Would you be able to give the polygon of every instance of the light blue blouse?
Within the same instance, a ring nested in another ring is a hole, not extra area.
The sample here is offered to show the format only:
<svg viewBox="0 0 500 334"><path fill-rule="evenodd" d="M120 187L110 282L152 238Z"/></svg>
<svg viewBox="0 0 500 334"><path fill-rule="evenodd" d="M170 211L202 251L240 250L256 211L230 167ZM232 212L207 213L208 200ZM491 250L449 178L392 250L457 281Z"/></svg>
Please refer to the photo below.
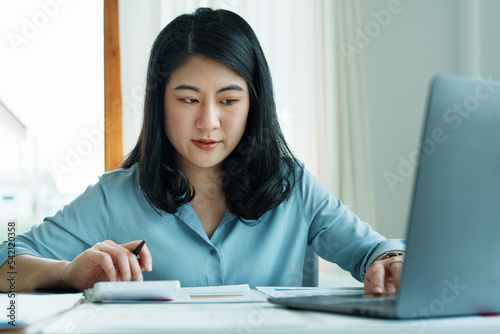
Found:
<svg viewBox="0 0 500 334"><path fill-rule="evenodd" d="M47 218L40 224L16 238L16 255L25 254L61 260L71 260L88 248L99 242L109 239L119 244L145 238L153 259L153 272L144 272L144 280L180 280L182 287L194 286L248 284L252 287L259 286L301 286L305 251L308 243L319 256L338 265L352 274L354 278L362 281L366 270L377 257L388 251L405 249L405 240L387 240L355 215L306 170L289 199L262 216L258 224L251 226L243 223L231 212L227 212L211 239L208 238L197 216L189 204L183 205L174 215L163 212L161 216L149 205L140 189L138 164L128 169L121 169L101 175L97 184L88 187L86 191L52 217ZM0 251L0 263L4 263L8 257L5 241Z"/></svg>

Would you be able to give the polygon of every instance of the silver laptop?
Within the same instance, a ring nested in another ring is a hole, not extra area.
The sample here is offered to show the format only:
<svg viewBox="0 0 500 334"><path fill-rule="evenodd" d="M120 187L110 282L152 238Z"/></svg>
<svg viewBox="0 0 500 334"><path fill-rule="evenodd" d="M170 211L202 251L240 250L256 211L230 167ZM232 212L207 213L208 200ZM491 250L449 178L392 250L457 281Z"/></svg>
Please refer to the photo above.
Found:
<svg viewBox="0 0 500 334"><path fill-rule="evenodd" d="M270 302L293 308L387 318L409 319L482 314L500 314L500 83L489 80L444 75L435 77L431 85L424 129L421 144L421 151L414 188L407 239L407 252L399 290L397 296L379 298L367 295L347 296L323 296L271 298Z"/></svg>

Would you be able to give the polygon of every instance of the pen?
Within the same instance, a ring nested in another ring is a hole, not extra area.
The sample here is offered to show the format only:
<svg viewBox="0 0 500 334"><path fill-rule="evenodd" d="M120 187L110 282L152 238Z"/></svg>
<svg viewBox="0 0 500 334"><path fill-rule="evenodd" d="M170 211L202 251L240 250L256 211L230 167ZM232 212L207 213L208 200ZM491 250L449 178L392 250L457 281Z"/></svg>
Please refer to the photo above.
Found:
<svg viewBox="0 0 500 334"><path fill-rule="evenodd" d="M140 252L144 245L146 241L146 239L142 240L133 250L132 253L137 256Z"/></svg>

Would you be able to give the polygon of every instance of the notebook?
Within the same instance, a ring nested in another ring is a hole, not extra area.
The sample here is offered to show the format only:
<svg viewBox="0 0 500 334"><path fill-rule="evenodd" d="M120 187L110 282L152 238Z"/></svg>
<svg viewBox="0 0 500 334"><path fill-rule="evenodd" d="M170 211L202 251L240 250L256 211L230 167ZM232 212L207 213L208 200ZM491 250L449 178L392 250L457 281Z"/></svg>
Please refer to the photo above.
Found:
<svg viewBox="0 0 500 334"><path fill-rule="evenodd" d="M342 296L331 295L307 297L271 298L270 302L293 308L394 319L410 319L500 313L500 83L486 78L473 78L445 75L434 77L431 83L420 149L420 159L415 162L415 177L407 240L407 250L398 295L381 298L372 295Z"/></svg>

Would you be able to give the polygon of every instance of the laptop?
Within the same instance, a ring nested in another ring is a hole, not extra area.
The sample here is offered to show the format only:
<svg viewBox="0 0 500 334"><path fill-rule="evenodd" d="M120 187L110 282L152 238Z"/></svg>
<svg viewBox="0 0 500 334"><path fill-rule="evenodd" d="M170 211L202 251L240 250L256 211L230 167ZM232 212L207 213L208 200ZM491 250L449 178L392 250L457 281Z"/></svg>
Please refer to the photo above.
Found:
<svg viewBox="0 0 500 334"><path fill-rule="evenodd" d="M269 298L270 302L291 308L395 319L410 319L500 313L500 83L486 78L472 78L448 75L439 75L434 78L431 84L420 150L420 159L417 163L407 239L407 250L398 295L377 297L373 295L340 296L336 295L297 297Z"/></svg>

